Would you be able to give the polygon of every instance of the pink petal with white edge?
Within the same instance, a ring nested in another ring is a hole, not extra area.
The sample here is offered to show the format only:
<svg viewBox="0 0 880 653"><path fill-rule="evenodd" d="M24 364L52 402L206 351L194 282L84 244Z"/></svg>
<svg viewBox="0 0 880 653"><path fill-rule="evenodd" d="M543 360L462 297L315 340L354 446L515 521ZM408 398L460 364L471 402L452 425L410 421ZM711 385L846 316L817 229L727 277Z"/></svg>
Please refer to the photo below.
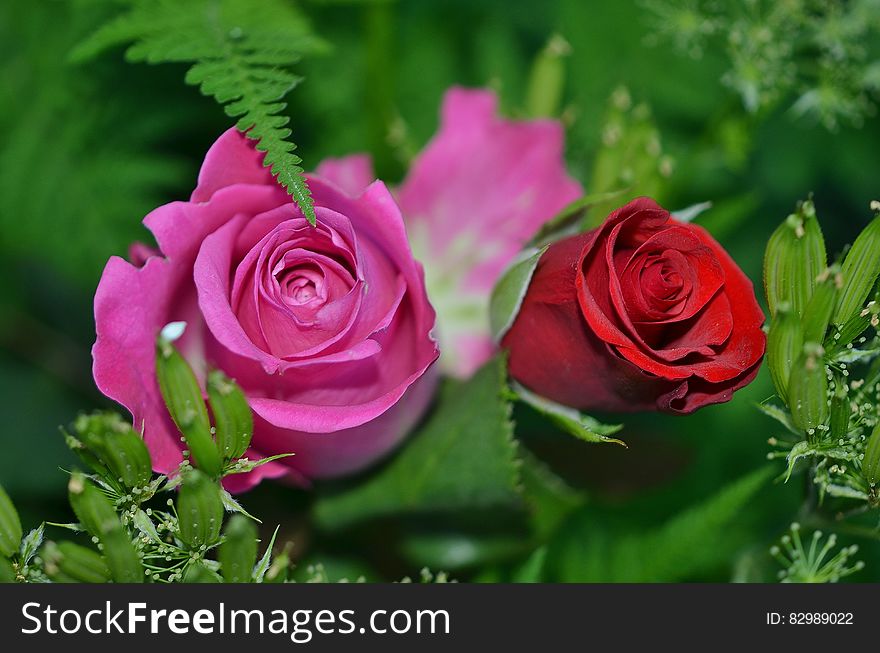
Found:
<svg viewBox="0 0 880 653"><path fill-rule="evenodd" d="M488 305L490 292L502 271L542 224L583 193L581 186L566 173L563 156L563 128L556 120L512 121L497 117L497 96L491 91L455 88L448 91L443 102L440 131L415 160L399 191L399 200L417 255L426 268L429 296L436 305L443 307L438 316L438 333L444 353L440 364L448 372L458 376L470 376L494 351L489 334ZM468 315L464 321L453 323L455 313Z"/></svg>

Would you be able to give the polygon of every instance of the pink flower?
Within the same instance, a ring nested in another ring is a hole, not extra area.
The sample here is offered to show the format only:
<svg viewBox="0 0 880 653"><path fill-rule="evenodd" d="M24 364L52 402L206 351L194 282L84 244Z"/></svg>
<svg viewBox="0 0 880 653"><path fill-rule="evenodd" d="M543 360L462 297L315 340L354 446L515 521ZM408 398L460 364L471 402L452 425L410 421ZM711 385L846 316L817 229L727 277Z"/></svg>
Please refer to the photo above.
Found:
<svg viewBox="0 0 880 653"><path fill-rule="evenodd" d="M242 491L265 477L291 476L296 480L339 475L361 469L390 451L421 417L433 393L436 377L429 369L439 353L430 333L436 316L427 299L421 266L413 259L398 206L382 183L362 184L354 194L316 175L309 179L316 206L317 226L312 228L262 164L262 156L240 132L228 130L208 151L190 202L174 202L152 211L143 221L155 236L160 251L137 248L132 253L139 266L114 256L106 266L95 297L97 340L93 349L95 379L100 390L132 411L136 428L142 428L158 472L170 472L182 461L180 437L163 404L154 371L155 338L169 321L186 321L186 332L177 345L201 377L210 366L220 368L243 386L255 415L255 433L249 458L292 452L297 455L227 479L228 488Z"/></svg>
<svg viewBox="0 0 880 653"><path fill-rule="evenodd" d="M566 174L563 158L563 131L561 125L550 120L510 121L497 117L497 99L492 91L455 88L448 91L443 102L440 131L416 158L397 195L416 258L425 265L429 298L437 310L438 334L443 354L440 363L445 372L461 377L470 376L494 351L489 329L488 306L491 290L501 273L542 224L583 193L580 185ZM358 155L323 162L317 172L351 193L357 193L374 179L370 159L364 155Z"/></svg>

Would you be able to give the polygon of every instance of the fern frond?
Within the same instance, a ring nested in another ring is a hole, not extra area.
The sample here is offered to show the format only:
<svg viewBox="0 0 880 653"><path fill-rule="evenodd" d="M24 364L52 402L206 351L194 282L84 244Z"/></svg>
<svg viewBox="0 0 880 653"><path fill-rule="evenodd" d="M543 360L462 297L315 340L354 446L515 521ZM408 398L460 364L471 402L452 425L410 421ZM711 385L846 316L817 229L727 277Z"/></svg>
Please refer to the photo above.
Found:
<svg viewBox="0 0 880 653"><path fill-rule="evenodd" d="M283 99L302 79L289 70L302 56L322 50L324 43L313 35L307 22L294 6L281 0L134 0L123 14L107 23L72 51L72 61L85 61L114 46L129 44L125 57L130 61L154 64L169 62L192 63L184 80L217 101L229 116L237 119L236 127L257 142L256 148L265 153L264 164L288 192L311 224L315 224L313 201L303 174L300 157L296 155Z"/></svg>

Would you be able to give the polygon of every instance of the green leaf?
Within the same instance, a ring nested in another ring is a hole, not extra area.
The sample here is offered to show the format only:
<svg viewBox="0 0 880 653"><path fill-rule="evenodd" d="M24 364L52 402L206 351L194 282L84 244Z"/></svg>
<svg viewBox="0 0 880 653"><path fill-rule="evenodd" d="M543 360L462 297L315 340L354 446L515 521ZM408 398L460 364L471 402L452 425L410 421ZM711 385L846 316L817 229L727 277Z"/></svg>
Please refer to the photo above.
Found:
<svg viewBox="0 0 880 653"><path fill-rule="evenodd" d="M10 498L2 486L0 486L0 556L7 557L11 557L18 551L22 537L23 532L19 516Z"/></svg>
<svg viewBox="0 0 880 653"><path fill-rule="evenodd" d="M328 529L340 528L358 521L394 514L488 508L519 504L518 473L509 404L504 395L505 367L502 359L498 357L484 365L468 382L446 381L435 409L426 423L394 458L371 477L345 491L323 497L316 502L315 512L318 523Z"/></svg>
<svg viewBox="0 0 880 653"><path fill-rule="evenodd" d="M511 388L517 399L527 404L554 423L563 430L581 440L591 443L611 443L626 446L624 442L609 436L620 431L623 427L619 425L606 425L591 417L583 414L576 410L556 403L533 393L518 383L513 382Z"/></svg>
<svg viewBox="0 0 880 653"><path fill-rule="evenodd" d="M490 327L492 335L496 343L501 341L514 322L524 299L534 272L541 257L547 248L538 249L530 248L520 253L508 267L493 289L490 301Z"/></svg>
<svg viewBox="0 0 880 653"><path fill-rule="evenodd" d="M562 578L569 582L679 582L687 580L728 560L740 543L732 532L751 502L773 473L772 468L762 468L729 485L714 496L682 512L657 529L617 532L604 527L590 511L583 512L549 548L547 564L552 567L551 579Z"/></svg>
<svg viewBox="0 0 880 653"><path fill-rule="evenodd" d="M547 555L547 547L538 547L529 557L513 574L512 582L519 583L540 583L543 579L543 573Z"/></svg>
<svg viewBox="0 0 880 653"><path fill-rule="evenodd" d="M272 553L279 530L281 526L277 526L264 553L260 560L254 568L252 576L255 583L261 583L270 565L272 557Z"/></svg>
<svg viewBox="0 0 880 653"><path fill-rule="evenodd" d="M539 247L548 244L564 236L576 233L580 223L584 221L593 208L599 205L606 205L612 201L622 197L627 190L623 188L604 192L587 194L571 202L555 216L542 225L531 241L532 246Z"/></svg>
<svg viewBox="0 0 880 653"><path fill-rule="evenodd" d="M39 549L42 544L44 537L44 525L42 522L38 527L33 529L22 539L20 551L20 558L24 566L28 564Z"/></svg>
<svg viewBox="0 0 880 653"><path fill-rule="evenodd" d="M672 217L681 222L689 223L706 211L712 208L713 205L711 201L705 201L703 202L697 203L676 211L671 212Z"/></svg>
<svg viewBox="0 0 880 653"><path fill-rule="evenodd" d="M521 474L523 490L523 496L529 512L532 531L539 540L544 541L554 534L567 517L586 503L587 498L585 494L570 487L541 461L525 448L521 448Z"/></svg>
<svg viewBox="0 0 880 653"><path fill-rule="evenodd" d="M74 49L70 56L73 61L85 61L114 46L131 43L125 55L130 61L151 63L182 62L192 64L185 76L186 83L199 86L201 92L215 99L230 117L237 118L236 127L257 142L257 149L266 153L264 164L287 190L311 224L315 224L314 206L294 145L290 140L289 118L282 114L287 105L281 99L302 80L289 69L305 55L323 51L324 45L312 33L306 20L293 4L279 0L186 0L132 0L121 15L107 23Z"/></svg>

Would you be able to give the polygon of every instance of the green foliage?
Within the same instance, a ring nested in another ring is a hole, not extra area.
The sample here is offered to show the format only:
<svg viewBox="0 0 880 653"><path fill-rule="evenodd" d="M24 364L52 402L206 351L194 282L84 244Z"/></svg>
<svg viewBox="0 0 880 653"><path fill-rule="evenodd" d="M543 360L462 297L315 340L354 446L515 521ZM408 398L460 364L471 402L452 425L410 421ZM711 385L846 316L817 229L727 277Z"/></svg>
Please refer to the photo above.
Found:
<svg viewBox="0 0 880 653"><path fill-rule="evenodd" d="M643 0L652 28L651 41L656 44L671 42L680 53L699 60L706 51L723 51L730 66L722 78L723 83L739 95L745 108L752 114L795 96L790 108L795 115L810 115L833 131L843 122L861 125L865 117L873 113L880 83L877 67L880 14L876 0L791 0L780 2L773 0L741 0L719 3L702 0Z"/></svg>
<svg viewBox="0 0 880 653"><path fill-rule="evenodd" d="M612 193L622 188L627 189L627 196L634 197L640 195L658 198L663 187L673 171L673 159L664 153L659 134L649 106L645 103L634 104L630 92L626 87L620 86L611 94L601 131L601 146L595 156L591 178L587 184L591 194ZM622 203L616 199L597 204L585 217L582 223L584 229L597 227L612 210Z"/></svg>
<svg viewBox="0 0 880 653"><path fill-rule="evenodd" d="M834 583L863 569L865 564L862 560L852 563L851 559L859 550L857 544L842 548L831 555L837 545L837 536L832 533L826 539L821 531L814 531L805 545L801 536L801 526L797 523L793 523L788 534L782 537L778 545L771 546L770 553L784 568L778 572L778 579L784 583Z"/></svg>
<svg viewBox="0 0 880 653"><path fill-rule="evenodd" d="M751 502L770 477L772 470L765 468L752 473L730 485L711 498L676 515L659 528L649 531L628 531L616 532L603 528L588 509L575 516L560 537L551 544L548 555L551 579L573 582L679 582L688 580L724 562L741 543L735 535L734 525L741 520Z"/></svg>
<svg viewBox="0 0 880 653"><path fill-rule="evenodd" d="M72 51L73 61L85 61L114 46L131 43L125 54L130 61L152 63L179 62L192 64L186 75L186 83L199 86L201 92L214 98L230 117L237 118L236 127L257 142L257 148L266 153L264 164L293 197L311 224L316 223L313 204L294 145L290 140L289 118L282 114L286 107L283 97L302 80L289 70L303 55L315 53L323 48L321 41L314 37L305 19L291 4L277 0L262 0L256 3L245 0L194 0L182 3L171 0L134 0L119 16L107 23Z"/></svg>
<svg viewBox="0 0 880 653"><path fill-rule="evenodd" d="M769 439L772 458L783 458L787 461L786 480L798 469L808 468L810 481L817 487L820 501L832 499L858 503L864 509L878 505L875 440L869 437L880 420L880 370L878 364L880 353L880 306L872 292L878 277L875 237L880 222L875 216L846 255L840 272L836 266L815 278L810 273L826 265L824 245L817 252L801 251L799 257L787 248L768 246L766 270L781 270L787 262L806 271L767 275L768 296L799 297L804 309L802 323L792 322L796 314L781 304L769 327L768 358L778 394L785 406L765 404L762 409L786 428ZM797 215L790 216L775 234L786 233L798 243L810 237L804 222L791 222L804 212L800 209ZM810 202L804 202L815 240L821 243L822 234Z"/></svg>
<svg viewBox="0 0 880 653"><path fill-rule="evenodd" d="M349 489L322 497L316 505L316 518L323 527L331 529L340 528L361 520L401 513L441 512L507 506L518 503L518 474L509 403L505 395L505 366L501 357L495 357L466 382L446 381L434 410L425 424L411 438L401 451L373 476Z"/></svg>

